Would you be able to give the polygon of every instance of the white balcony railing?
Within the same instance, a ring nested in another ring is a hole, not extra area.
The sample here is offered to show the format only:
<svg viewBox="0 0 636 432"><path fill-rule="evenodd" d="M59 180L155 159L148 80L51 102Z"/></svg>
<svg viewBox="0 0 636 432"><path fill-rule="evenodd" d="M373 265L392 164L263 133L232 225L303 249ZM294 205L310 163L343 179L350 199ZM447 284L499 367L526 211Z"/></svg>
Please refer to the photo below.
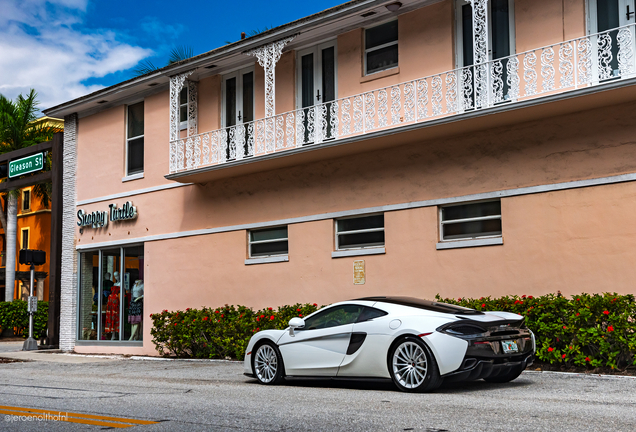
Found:
<svg viewBox="0 0 636 432"><path fill-rule="evenodd" d="M630 25L498 59L481 64L454 70L378 89L235 126L229 127L176 140L170 143L170 174L251 158L292 149L422 122L505 104L509 104L586 87L603 85L636 75L635 25Z"/></svg>

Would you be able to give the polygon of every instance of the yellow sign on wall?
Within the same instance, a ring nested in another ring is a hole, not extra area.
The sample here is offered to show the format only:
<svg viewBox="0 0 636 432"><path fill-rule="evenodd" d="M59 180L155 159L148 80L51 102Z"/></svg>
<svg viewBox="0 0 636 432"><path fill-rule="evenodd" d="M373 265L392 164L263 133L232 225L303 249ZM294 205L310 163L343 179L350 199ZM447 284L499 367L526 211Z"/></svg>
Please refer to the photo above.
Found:
<svg viewBox="0 0 636 432"><path fill-rule="evenodd" d="M365 262L364 260L360 260L358 261L354 261L353 265L354 273L353 281L355 285L361 285L365 284Z"/></svg>

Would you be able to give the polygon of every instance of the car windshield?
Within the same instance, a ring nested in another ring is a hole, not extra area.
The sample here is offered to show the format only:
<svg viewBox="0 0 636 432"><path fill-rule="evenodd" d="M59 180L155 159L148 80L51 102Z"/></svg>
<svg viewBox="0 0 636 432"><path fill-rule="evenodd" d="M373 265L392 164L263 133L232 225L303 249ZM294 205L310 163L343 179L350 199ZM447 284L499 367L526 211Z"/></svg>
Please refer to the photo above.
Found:
<svg viewBox="0 0 636 432"><path fill-rule="evenodd" d="M373 301L395 304L433 311L437 312L454 314L459 315L482 315L484 312L451 304L443 303L409 297L366 297L358 300Z"/></svg>

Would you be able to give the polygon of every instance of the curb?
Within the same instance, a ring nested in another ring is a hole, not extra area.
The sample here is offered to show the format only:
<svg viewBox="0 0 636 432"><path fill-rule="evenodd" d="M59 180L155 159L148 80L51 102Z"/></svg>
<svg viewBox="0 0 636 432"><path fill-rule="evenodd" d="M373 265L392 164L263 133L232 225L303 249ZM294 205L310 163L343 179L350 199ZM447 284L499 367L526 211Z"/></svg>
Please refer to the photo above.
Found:
<svg viewBox="0 0 636 432"><path fill-rule="evenodd" d="M161 357L139 356L132 356L128 359L134 360L163 361L171 361L194 362L198 362L221 363L243 363L243 361L232 360L222 359L192 359L170 358Z"/></svg>
<svg viewBox="0 0 636 432"><path fill-rule="evenodd" d="M113 355L88 354L68 353L64 353L60 355L76 357L101 358L107 359L122 360L149 361L157 361L180 362L226 363L233 363L242 364L242 361L219 359L198 359L176 358L155 357L149 356L135 356Z"/></svg>
<svg viewBox="0 0 636 432"><path fill-rule="evenodd" d="M570 372L550 371L537 371L527 370L522 373L525 374L548 374L561 375L565 377L578 377L591 378L614 379L629 379L636 380L636 376L620 375L589 374L583 373Z"/></svg>

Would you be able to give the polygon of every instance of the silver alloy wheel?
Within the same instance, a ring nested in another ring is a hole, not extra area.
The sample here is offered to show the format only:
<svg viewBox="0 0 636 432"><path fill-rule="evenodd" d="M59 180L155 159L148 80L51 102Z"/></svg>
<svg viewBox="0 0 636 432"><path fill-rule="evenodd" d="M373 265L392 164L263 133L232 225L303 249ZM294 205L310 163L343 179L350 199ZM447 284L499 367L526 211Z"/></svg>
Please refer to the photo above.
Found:
<svg viewBox="0 0 636 432"><path fill-rule="evenodd" d="M254 362L255 372L259 380L264 383L270 383L275 379L278 368L278 361L276 352L270 345L264 344L259 347L256 353Z"/></svg>
<svg viewBox="0 0 636 432"><path fill-rule="evenodd" d="M414 342L406 341L399 345L395 350L392 361L392 366L394 375L399 384L408 389L415 389L422 385L427 375L427 361L426 354L421 346Z"/></svg>

